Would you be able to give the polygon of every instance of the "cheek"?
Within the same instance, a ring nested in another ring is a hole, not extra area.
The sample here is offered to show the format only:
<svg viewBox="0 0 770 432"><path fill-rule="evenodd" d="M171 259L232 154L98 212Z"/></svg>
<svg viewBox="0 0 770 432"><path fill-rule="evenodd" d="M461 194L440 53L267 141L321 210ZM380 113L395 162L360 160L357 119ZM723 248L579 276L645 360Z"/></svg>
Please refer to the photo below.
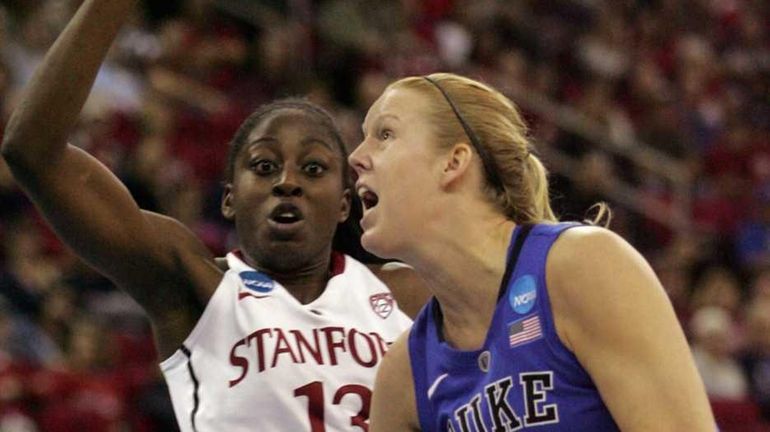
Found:
<svg viewBox="0 0 770 432"><path fill-rule="evenodd" d="M434 188L432 184L433 180L430 174L430 169L428 165L414 160L402 160L398 163L394 164L389 176L385 180L392 193L391 198L394 202L406 207L413 208L419 208L424 202L428 195Z"/></svg>
<svg viewBox="0 0 770 432"><path fill-rule="evenodd" d="M252 196L247 199L242 199L236 209L237 211L237 216L243 220L251 224L258 224L270 210L267 205L263 196Z"/></svg>
<svg viewBox="0 0 770 432"><path fill-rule="evenodd" d="M245 175L241 177L241 178L239 183L234 190L234 200L238 202L238 207L256 209L263 205L271 194L272 186L266 181L259 179L252 179Z"/></svg>
<svg viewBox="0 0 770 432"><path fill-rule="evenodd" d="M387 233L385 237L389 243L397 240L395 238L409 237L420 230L424 221L422 203L425 197L418 183L409 178L403 176L392 180L387 196L381 202L382 207L377 216L377 223L381 225Z"/></svg>
<svg viewBox="0 0 770 432"><path fill-rule="evenodd" d="M339 217L343 200L343 194L338 184L334 183L335 184L318 185L317 191L313 194L312 204L316 217L323 219L331 219L336 222ZM309 195L311 192L309 189L308 191Z"/></svg>

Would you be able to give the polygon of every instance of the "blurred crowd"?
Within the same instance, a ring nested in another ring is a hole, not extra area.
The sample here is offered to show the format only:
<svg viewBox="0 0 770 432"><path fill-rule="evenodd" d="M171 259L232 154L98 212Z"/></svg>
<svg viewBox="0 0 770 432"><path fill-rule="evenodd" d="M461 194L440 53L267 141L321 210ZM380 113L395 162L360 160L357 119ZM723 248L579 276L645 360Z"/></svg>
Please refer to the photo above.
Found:
<svg viewBox="0 0 770 432"><path fill-rule="evenodd" d="M592 203L607 199L615 211L612 227L639 248L653 265L682 322L723 431L770 431L770 10L766 0L292 0L147 0L129 21L103 67L71 142L84 148L108 165L125 183L142 207L178 218L199 235L216 255L233 248L233 229L219 215L221 181L229 140L242 120L260 104L282 96L303 95L333 111L351 148L360 141L362 115L388 82L397 77L446 70L481 79L506 92L517 89L577 111L582 118L625 147L613 152L541 113L523 109L532 127L531 136L549 164L548 153L575 160L572 171L553 170L555 208L566 219L583 219ZM159 372L149 327L139 307L60 244L12 181L7 168L0 165L0 431L174 431L172 408ZM79 4L79 0L1 0L0 5L0 132L34 69ZM655 213L682 198L659 172L624 156L640 149L651 149L680 168L685 188L684 227L662 223ZM641 203L635 210L613 200L608 190L620 183L630 185Z"/></svg>

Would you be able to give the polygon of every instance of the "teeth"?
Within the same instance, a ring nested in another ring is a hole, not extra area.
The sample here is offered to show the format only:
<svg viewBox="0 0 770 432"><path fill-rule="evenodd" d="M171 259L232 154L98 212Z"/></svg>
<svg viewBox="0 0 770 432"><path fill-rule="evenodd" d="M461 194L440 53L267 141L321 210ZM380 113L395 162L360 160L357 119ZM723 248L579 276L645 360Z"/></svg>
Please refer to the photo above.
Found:
<svg viewBox="0 0 770 432"><path fill-rule="evenodd" d="M357 189L357 192L359 196L359 197L363 198L363 197L366 192L370 192L370 190L364 186L362 186Z"/></svg>
<svg viewBox="0 0 770 432"><path fill-rule="evenodd" d="M289 212L286 212L279 215L281 217L294 217L294 214Z"/></svg>

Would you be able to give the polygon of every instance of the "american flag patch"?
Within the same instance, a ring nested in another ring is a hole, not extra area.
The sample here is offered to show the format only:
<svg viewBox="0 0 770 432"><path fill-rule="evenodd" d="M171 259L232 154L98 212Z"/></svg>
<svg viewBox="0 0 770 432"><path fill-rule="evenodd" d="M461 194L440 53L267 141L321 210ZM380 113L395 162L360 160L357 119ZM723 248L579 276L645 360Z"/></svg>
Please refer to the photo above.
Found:
<svg viewBox="0 0 770 432"><path fill-rule="evenodd" d="M515 347L540 338L542 337L542 332L540 320L538 315L534 315L529 317L519 320L509 324L509 344L511 348Z"/></svg>

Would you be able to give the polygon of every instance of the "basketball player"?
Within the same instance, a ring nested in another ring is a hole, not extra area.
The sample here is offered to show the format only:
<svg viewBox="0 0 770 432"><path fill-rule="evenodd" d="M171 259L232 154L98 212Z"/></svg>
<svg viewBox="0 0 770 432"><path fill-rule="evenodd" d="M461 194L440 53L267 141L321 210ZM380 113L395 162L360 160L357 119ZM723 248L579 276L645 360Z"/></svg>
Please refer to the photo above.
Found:
<svg viewBox="0 0 770 432"><path fill-rule="evenodd" d="M450 73L402 79L390 85L370 109L364 124L365 139L349 159L358 176L356 187L364 205L362 246L380 256L397 258L413 266L427 281L435 297L421 312L410 332L395 343L378 373L372 412L372 431L503 431L522 430L579 431L714 431L714 423L704 389L671 306L659 282L644 259L620 237L600 227L558 223L549 205L546 170L531 149L524 123L512 102L490 87Z"/></svg>
<svg viewBox="0 0 770 432"><path fill-rule="evenodd" d="M83 258L136 299L149 315L180 428L184 431L299 431L366 430L375 371L389 345L412 323L395 304L389 289L362 263L331 249L336 227L348 218L351 203L346 156L340 134L325 111L307 102L286 100L263 107L246 120L233 139L221 209L225 217L234 221L241 249L227 256L228 271L222 272L201 242L177 220L140 210L121 182L92 156L66 142L99 68L124 19L129 16L137 0L86 0L48 53L9 122L1 151L17 180L64 241ZM403 282L415 281L395 270L395 278Z"/></svg>

